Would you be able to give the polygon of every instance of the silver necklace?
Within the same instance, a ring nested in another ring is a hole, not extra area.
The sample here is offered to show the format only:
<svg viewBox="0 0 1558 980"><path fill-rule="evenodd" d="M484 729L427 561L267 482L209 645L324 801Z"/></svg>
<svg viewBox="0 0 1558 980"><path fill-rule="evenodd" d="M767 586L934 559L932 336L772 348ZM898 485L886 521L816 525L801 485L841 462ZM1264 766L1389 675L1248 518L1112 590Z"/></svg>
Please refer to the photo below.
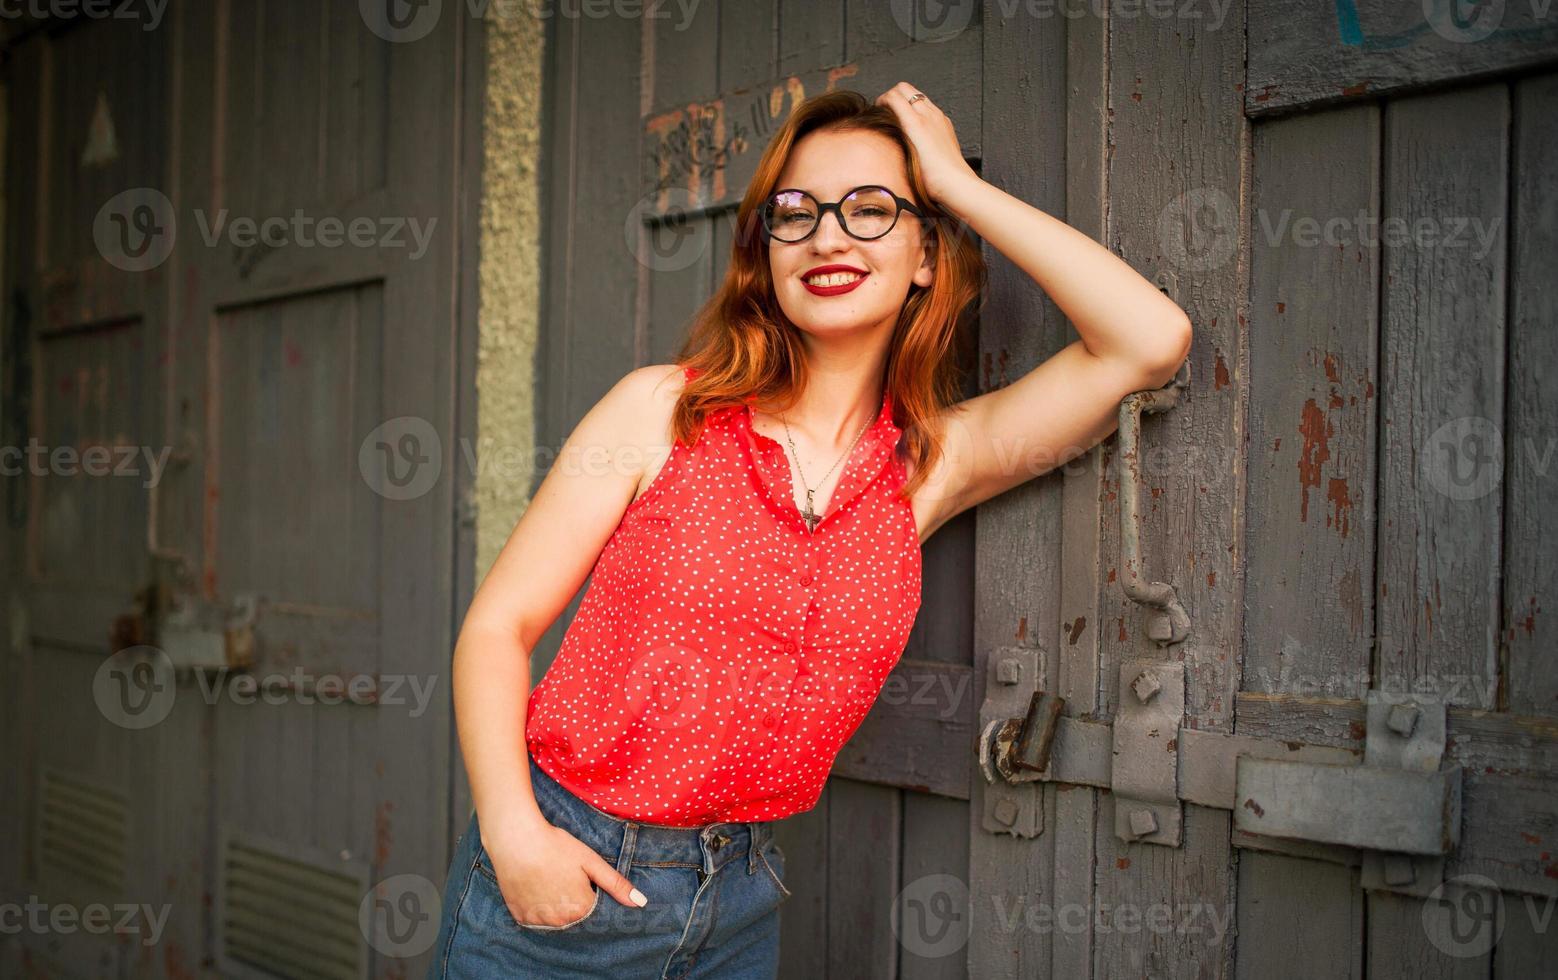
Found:
<svg viewBox="0 0 1558 980"><path fill-rule="evenodd" d="M813 499L815 489L807 484L798 454L785 419L781 416L781 421L784 425L791 452L795 458L797 470L801 473L801 481L806 494L806 506L802 515L808 527L808 532L814 532L816 525L822 517L814 512ZM819 488L838 465L851 454L872 420L868 419L848 448L830 468L819 483Z"/></svg>

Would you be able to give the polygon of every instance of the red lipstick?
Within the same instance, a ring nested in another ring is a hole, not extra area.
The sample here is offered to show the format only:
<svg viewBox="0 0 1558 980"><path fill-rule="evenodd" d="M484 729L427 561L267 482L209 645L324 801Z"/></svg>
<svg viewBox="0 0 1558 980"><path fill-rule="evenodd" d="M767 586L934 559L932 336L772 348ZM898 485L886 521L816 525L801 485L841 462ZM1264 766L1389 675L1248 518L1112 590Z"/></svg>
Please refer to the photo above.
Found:
<svg viewBox="0 0 1558 980"><path fill-rule="evenodd" d="M845 265L831 264L816 267L804 273L801 279L803 286L814 295L823 296L835 296L850 292L863 283L869 274L865 270ZM814 285L807 281L811 276L845 271L856 274L859 278L841 285L823 286Z"/></svg>

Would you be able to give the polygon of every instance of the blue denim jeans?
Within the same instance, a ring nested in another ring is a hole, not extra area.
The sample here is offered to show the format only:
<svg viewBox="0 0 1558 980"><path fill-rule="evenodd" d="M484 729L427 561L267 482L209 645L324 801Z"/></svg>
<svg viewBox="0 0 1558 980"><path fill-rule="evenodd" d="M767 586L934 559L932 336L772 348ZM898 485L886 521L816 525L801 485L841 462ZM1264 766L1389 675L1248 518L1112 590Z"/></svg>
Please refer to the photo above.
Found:
<svg viewBox="0 0 1558 980"><path fill-rule="evenodd" d="M772 821L710 824L690 829L630 821L603 812L574 795L544 772L531 757L529 767L537 802L547 821L569 832L610 862L649 898L645 908L623 904L593 884L594 904L582 918L558 927L517 923L503 899L474 814L456 849L445 885L440 927L429 977L474 980L502 977L573 978L728 978L732 980L771 980L777 976L780 904L792 894L783 884L784 855L772 838Z"/></svg>

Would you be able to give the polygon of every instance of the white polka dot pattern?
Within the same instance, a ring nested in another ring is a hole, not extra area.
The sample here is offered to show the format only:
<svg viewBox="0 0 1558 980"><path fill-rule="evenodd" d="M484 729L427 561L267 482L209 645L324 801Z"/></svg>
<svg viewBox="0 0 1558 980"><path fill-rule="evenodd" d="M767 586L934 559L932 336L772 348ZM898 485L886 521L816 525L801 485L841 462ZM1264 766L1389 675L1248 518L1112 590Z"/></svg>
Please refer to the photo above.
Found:
<svg viewBox="0 0 1558 980"><path fill-rule="evenodd" d="M909 502L895 495L907 476L894 451L900 436L888 393L875 421L847 459L814 533L808 531L794 498L788 457L779 442L755 430L747 405L713 411L693 448L677 443L651 485L630 504L595 564L589 585L555 660L529 698L525 739L539 766L579 797L613 816L683 828L715 822L772 820L813 808L837 754L865 717L906 645L921 601L921 550Z"/></svg>

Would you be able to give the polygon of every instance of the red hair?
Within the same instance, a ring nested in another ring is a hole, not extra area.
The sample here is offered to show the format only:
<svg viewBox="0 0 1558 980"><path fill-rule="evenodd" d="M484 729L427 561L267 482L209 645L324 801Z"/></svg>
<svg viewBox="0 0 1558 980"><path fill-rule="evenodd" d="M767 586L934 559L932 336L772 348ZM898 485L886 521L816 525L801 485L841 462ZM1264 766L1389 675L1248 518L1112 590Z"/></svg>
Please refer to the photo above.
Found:
<svg viewBox="0 0 1558 980"><path fill-rule="evenodd" d="M783 408L794 404L806 381L806 363L799 330L782 314L768 265L768 243L761 227L760 208L772 192L795 143L817 129L874 132L891 139L901 149L912 196L926 216L926 252L934 261L934 279L930 287L911 286L894 328L885 370L885 384L892 397L895 424L903 431L898 450L900 459L915 461L915 472L902 491L906 496L923 483L942 451L941 438L925 422L958 397L961 387L955 355L962 315L983 292L986 269L978 246L956 218L939 207L926 191L913 147L890 108L873 104L857 91L837 90L810 97L797 106L766 147L737 210L731 257L721 286L695 315L675 361L698 370L682 391L673 416L672 436L688 445L694 443L709 411L754 400Z"/></svg>

